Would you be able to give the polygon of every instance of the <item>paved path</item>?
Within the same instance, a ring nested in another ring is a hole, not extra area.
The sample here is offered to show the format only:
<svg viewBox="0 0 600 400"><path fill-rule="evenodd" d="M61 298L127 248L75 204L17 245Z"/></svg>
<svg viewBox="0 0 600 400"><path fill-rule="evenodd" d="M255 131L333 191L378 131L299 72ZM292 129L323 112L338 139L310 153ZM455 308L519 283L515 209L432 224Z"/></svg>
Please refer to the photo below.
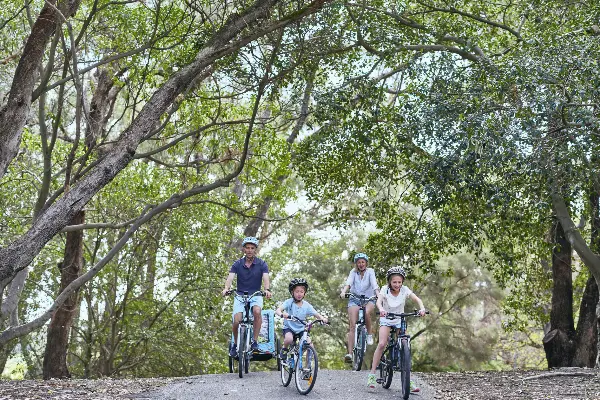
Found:
<svg viewBox="0 0 600 400"><path fill-rule="evenodd" d="M366 383L367 372L324 370L318 372L317 381L312 391L306 396L299 394L293 380L288 387L282 387L279 372L251 372L240 379L236 374L203 375L186 378L164 387L154 392L145 393L135 399L177 399L184 400L188 399L233 400L266 399L297 399L330 400L356 399L365 400L401 399L399 376L394 376L391 389L384 389L379 385L374 389L367 388ZM421 393L411 395L409 400L434 400L434 390L425 384L418 373L414 373L413 378L421 388Z"/></svg>

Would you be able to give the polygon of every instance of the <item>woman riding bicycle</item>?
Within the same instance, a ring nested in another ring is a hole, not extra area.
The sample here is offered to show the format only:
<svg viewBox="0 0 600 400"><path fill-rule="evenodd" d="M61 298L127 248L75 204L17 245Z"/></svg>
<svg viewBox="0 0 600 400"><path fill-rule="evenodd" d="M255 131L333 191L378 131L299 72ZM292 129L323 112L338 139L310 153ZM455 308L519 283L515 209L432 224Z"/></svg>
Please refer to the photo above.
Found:
<svg viewBox="0 0 600 400"><path fill-rule="evenodd" d="M407 287L403 285L406 275L405 270L399 266L394 266L387 270L387 285L382 286L376 305L377 305L380 315L379 342L377 347L374 353L372 367L367 379L367 386L374 389L377 382L375 373L381 359L382 354L387 344L391 329L400 329L400 319L386 319L387 313L404 313L406 298L409 298L417 303L419 307L419 316L423 316L426 312L422 300L417 296ZM415 387L412 391L419 391Z"/></svg>
<svg viewBox="0 0 600 400"><path fill-rule="evenodd" d="M356 295L363 295L367 297L379 296L379 289L376 279L374 270L367 267L369 258L366 253L357 253L354 257L355 266L348 276L346 283L341 292L340 297L344 298L347 290ZM344 356L345 362L352 363L352 352L353 348L356 323L359 317L359 305L357 300L351 297L348 302L348 306L347 310L349 319L349 326L347 347L348 353ZM365 321L368 334L367 337L367 344L372 346L373 342L371 316L374 306L374 302L370 301L366 306Z"/></svg>

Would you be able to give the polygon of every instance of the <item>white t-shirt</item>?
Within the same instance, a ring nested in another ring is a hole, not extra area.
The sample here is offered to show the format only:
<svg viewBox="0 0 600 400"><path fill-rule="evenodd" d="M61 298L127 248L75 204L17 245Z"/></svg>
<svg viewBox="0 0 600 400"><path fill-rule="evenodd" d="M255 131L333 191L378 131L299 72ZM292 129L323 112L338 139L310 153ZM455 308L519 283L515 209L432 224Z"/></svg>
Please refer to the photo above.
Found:
<svg viewBox="0 0 600 400"><path fill-rule="evenodd" d="M394 296L389 289L388 284L382 286L380 292L380 296L382 296L382 300L383 308L386 312L397 313L404 313L404 308L406 303L406 299L413 293L409 288L403 285L400 290L398 295ZM384 317L380 317L381 322L395 323L399 323L400 319L389 319Z"/></svg>
<svg viewBox="0 0 600 400"><path fill-rule="evenodd" d="M361 278L361 274L354 269L350 273L347 279L346 285L350 286L350 292L360 296L360 295L364 295L368 297L374 297L375 291L378 287L376 279L375 272L373 268L366 268L364 275Z"/></svg>

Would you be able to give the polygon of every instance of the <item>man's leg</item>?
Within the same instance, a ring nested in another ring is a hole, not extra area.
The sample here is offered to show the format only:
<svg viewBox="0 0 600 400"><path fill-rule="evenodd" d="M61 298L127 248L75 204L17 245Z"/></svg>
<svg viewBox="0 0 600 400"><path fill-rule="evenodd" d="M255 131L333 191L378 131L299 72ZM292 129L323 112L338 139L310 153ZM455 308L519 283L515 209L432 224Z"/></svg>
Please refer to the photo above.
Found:
<svg viewBox="0 0 600 400"><path fill-rule="evenodd" d="M253 324L254 335L253 335L255 344L256 343L258 343L258 339L261 327L262 327L262 309L258 306L254 305L252 310L254 319Z"/></svg>

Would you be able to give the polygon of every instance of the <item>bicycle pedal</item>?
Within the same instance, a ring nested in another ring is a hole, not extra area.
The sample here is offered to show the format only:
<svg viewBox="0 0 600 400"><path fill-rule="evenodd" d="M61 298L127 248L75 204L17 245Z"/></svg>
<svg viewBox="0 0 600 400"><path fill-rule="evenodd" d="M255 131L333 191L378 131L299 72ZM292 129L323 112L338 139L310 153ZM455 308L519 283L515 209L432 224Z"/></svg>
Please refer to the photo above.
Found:
<svg viewBox="0 0 600 400"><path fill-rule="evenodd" d="M383 379L381 378L377 378L376 381L378 384L382 384L383 383Z"/></svg>

